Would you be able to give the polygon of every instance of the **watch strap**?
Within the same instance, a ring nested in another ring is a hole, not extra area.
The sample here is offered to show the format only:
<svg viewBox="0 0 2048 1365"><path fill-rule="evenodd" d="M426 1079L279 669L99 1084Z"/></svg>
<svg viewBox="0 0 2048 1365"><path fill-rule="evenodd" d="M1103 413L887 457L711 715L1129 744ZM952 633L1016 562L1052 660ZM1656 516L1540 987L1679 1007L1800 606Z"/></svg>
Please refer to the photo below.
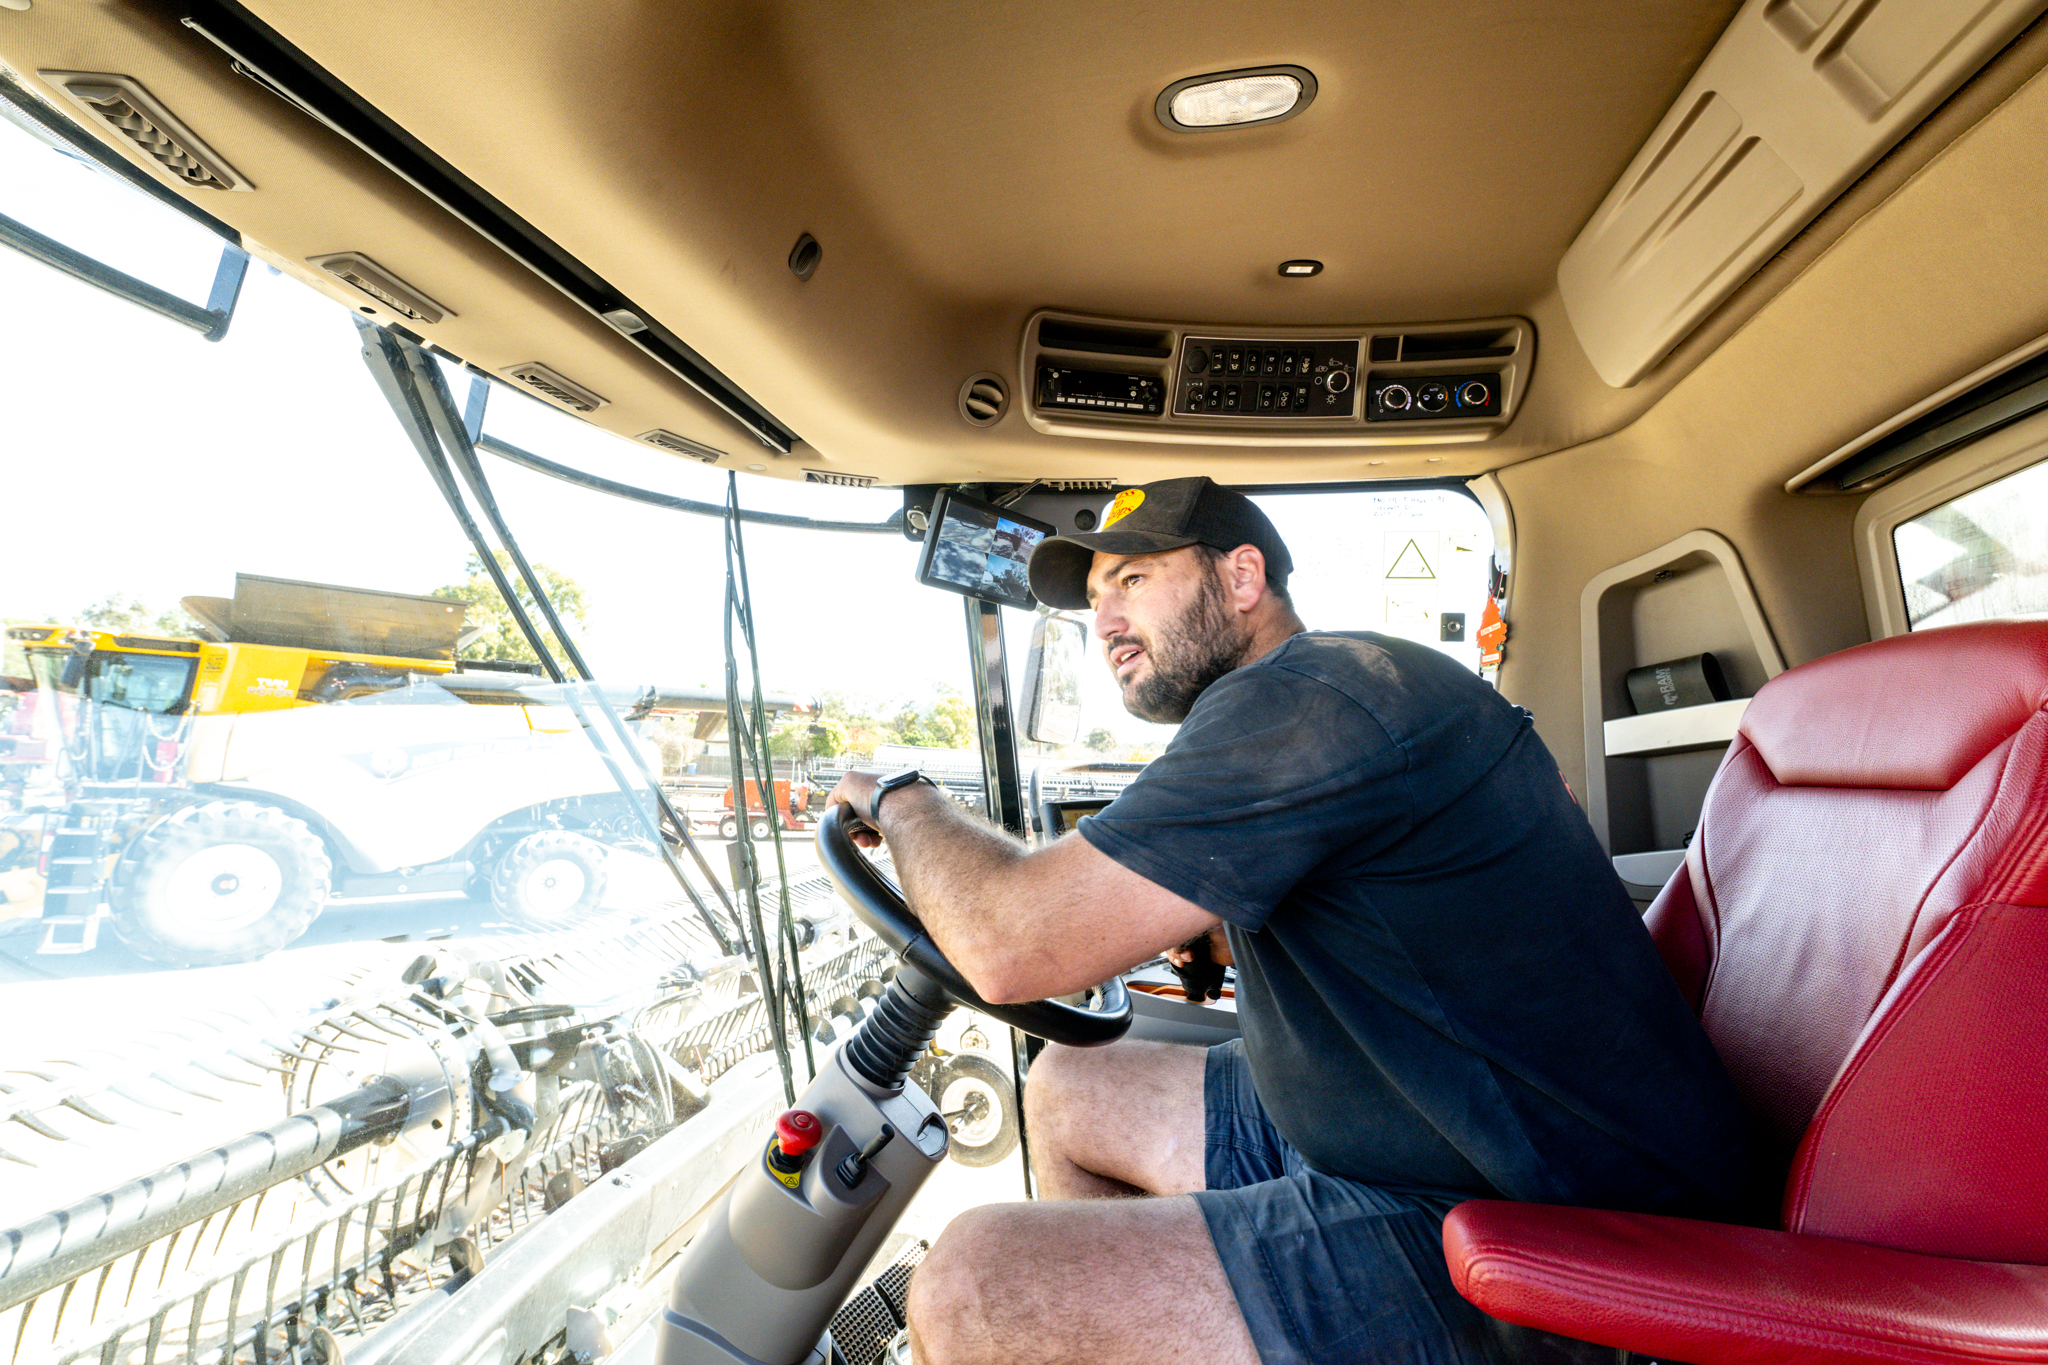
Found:
<svg viewBox="0 0 2048 1365"><path fill-rule="evenodd" d="M883 798L892 792L901 788L922 783L936 787L936 782L913 766L886 775L879 780L871 798L866 822L879 829L879 808Z"/></svg>

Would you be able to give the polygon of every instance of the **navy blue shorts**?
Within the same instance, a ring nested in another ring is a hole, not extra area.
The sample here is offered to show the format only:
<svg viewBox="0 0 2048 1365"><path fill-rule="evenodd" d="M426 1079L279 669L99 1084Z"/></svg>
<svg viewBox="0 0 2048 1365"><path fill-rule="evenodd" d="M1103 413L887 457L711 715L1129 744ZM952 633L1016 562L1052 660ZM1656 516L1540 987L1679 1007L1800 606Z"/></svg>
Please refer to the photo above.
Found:
<svg viewBox="0 0 2048 1365"><path fill-rule="evenodd" d="M1273 1127L1257 1097L1239 1041L1209 1048L1205 1074L1207 1189L1194 1195L1264 1365L1333 1365L1354 1361L1501 1365L1505 1362L1616 1360L1616 1352L1510 1327L1478 1311L1453 1289L1441 1246L1441 1226L1446 1212L1470 1194L1368 1185L1313 1170Z"/></svg>

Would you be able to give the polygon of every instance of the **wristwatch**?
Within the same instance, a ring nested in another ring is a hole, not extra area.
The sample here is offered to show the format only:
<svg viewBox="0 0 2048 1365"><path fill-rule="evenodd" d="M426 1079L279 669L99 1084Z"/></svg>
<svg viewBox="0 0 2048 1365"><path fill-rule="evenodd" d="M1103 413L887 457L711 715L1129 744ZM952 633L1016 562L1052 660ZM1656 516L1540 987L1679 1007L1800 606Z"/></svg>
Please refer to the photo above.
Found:
<svg viewBox="0 0 2048 1365"><path fill-rule="evenodd" d="M937 783L913 765L888 774L879 779L871 798L866 818L867 823L879 829L878 814L882 799L891 792L907 786L922 783L936 787Z"/></svg>

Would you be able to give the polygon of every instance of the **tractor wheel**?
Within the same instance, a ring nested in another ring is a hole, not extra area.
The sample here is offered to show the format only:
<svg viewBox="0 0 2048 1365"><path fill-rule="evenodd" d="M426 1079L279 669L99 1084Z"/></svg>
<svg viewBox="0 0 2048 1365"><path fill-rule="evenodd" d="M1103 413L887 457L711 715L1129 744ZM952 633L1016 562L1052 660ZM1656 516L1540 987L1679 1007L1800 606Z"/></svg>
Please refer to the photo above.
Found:
<svg viewBox="0 0 2048 1365"><path fill-rule="evenodd" d="M986 1167L998 1163L1018 1146L1020 1128L1015 1105L1015 1091L1010 1079L991 1059L971 1053L960 1053L947 1058L934 1077L932 1097L947 1122L950 1134L948 1154L955 1162L970 1167Z"/></svg>
<svg viewBox="0 0 2048 1365"><path fill-rule="evenodd" d="M769 820L764 817L754 817L750 819L749 828L751 838L756 841L767 841L771 836L771 826Z"/></svg>
<svg viewBox="0 0 2048 1365"><path fill-rule="evenodd" d="M319 914L330 891L332 864L323 842L307 824L275 808L246 801L218 801L183 808L146 831L124 855L111 888L112 924L119 937L139 954L156 961L189 966L247 961L273 951L299 937Z"/></svg>
<svg viewBox="0 0 2048 1365"><path fill-rule="evenodd" d="M730 840L736 839L738 834L738 822L736 816L728 815L721 819L718 828L718 834L721 839Z"/></svg>
<svg viewBox="0 0 2048 1365"><path fill-rule="evenodd" d="M506 918L537 927L563 927L597 910L606 885L605 848L585 836L561 830L543 830L524 837L508 851L491 875L491 897L494 907Z"/></svg>

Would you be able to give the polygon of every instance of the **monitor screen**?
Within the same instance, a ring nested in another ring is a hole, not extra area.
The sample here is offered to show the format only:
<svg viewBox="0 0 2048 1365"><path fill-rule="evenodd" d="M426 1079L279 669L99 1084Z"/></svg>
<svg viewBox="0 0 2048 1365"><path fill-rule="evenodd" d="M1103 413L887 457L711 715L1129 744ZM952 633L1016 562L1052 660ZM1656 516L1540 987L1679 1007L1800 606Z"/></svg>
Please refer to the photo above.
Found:
<svg viewBox="0 0 2048 1365"><path fill-rule="evenodd" d="M948 489L940 492L935 502L917 575L921 583L1021 609L1033 608L1027 569L1033 550L1046 537L1055 533L1055 527Z"/></svg>

